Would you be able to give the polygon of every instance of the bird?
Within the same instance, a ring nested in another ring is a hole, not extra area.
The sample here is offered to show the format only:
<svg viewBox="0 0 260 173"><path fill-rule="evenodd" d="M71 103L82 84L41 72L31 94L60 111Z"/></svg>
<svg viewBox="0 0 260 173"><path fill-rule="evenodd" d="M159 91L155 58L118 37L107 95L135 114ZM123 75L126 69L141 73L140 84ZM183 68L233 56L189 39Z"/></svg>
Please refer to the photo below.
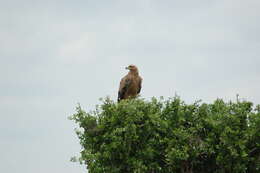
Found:
<svg viewBox="0 0 260 173"><path fill-rule="evenodd" d="M118 102L119 102L124 99L133 98L134 98L140 93L142 86L142 78L139 74L138 68L134 65L129 65L129 66L125 68L125 69L129 70L128 74L121 79L118 94Z"/></svg>

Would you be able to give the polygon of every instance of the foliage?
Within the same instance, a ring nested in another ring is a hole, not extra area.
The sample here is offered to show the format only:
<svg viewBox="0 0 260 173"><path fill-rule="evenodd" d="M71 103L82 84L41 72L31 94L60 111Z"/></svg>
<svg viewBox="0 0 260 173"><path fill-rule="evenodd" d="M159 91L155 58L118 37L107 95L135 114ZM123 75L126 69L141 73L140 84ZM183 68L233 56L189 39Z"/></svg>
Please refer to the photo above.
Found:
<svg viewBox="0 0 260 173"><path fill-rule="evenodd" d="M76 122L80 127L76 132L80 140L82 147L80 161L87 165L89 173L191 173L255 173L260 172L260 105L253 109L253 103L246 101L228 102L218 99L212 104L197 102L193 104L186 104L177 97L166 100L153 98L150 102L142 99L138 99L124 100L119 103L114 102L108 98L94 111L88 113L82 110L80 106L77 107L77 113L69 117Z"/></svg>

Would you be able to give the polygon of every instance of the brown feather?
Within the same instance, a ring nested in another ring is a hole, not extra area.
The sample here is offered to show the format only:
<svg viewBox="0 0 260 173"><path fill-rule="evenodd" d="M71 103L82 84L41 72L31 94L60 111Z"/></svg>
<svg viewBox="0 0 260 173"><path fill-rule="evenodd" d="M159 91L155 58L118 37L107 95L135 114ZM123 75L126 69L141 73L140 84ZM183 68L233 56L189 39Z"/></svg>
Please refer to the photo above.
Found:
<svg viewBox="0 0 260 173"><path fill-rule="evenodd" d="M126 76L121 79L118 94L118 101L123 100L121 99L133 98L137 96L140 93L142 85L142 79L139 75L137 67L133 65L131 65L127 68L130 70L128 74Z"/></svg>

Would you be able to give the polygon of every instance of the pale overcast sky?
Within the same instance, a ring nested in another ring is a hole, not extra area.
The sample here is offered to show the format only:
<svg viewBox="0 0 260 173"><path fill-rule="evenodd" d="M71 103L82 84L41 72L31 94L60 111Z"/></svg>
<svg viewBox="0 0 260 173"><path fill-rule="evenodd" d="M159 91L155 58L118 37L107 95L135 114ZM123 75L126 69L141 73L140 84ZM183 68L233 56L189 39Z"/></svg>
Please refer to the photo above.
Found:
<svg viewBox="0 0 260 173"><path fill-rule="evenodd" d="M260 0L254 0L159 0L80 0L76 1L66 0L46 0L42 1L32 0L0 0L0 90L0 172L7 173L79 173L86 172L83 166L69 161L71 156L77 155L80 150L78 140L73 131L75 124L66 118L75 112L75 107L79 101L86 111L93 109L95 105L100 103L99 98L109 96L116 101L119 80L128 72L123 68L130 64L135 64L139 67L143 82L142 97L149 99L153 96L171 97L176 93L184 100L189 103L199 99L209 103L218 98L230 99L234 100L237 94L257 104L260 104L260 33Z"/></svg>

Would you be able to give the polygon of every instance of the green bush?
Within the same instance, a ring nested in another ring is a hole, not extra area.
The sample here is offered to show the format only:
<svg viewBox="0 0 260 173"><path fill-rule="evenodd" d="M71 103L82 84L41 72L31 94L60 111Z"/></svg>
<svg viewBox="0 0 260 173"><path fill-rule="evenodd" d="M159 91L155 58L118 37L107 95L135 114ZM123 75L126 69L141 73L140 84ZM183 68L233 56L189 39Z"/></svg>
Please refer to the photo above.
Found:
<svg viewBox="0 0 260 173"><path fill-rule="evenodd" d="M101 105L94 111L88 113L82 110L80 106L77 107L77 113L69 118L73 120L81 127L76 132L80 140L82 147L80 162L86 164L89 173L255 173L260 172L260 105L253 109L253 103L245 101L229 102L227 103L220 99L211 104L196 102L193 104L186 104L178 97L166 100L153 98L150 102L142 99L123 100L119 104L109 99L105 99Z"/></svg>

